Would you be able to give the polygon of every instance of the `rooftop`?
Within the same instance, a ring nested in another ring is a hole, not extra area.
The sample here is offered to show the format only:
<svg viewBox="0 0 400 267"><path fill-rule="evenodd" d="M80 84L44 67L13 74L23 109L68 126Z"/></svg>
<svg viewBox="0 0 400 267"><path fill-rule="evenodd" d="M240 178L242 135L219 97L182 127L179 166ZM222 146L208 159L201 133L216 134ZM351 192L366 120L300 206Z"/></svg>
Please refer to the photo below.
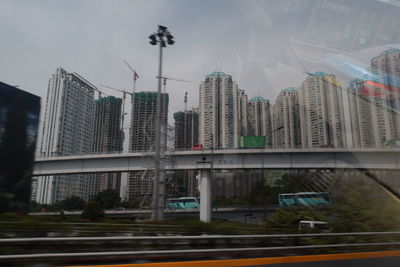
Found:
<svg viewBox="0 0 400 267"><path fill-rule="evenodd" d="M258 96L256 97L254 97L249 100L249 101L256 102L268 101L268 99Z"/></svg>
<svg viewBox="0 0 400 267"><path fill-rule="evenodd" d="M365 74L357 78L350 81L349 84L357 82L365 81L369 80L369 81L373 80L373 77L371 75Z"/></svg>
<svg viewBox="0 0 400 267"><path fill-rule="evenodd" d="M210 77L216 77L223 76L227 76L231 77L232 76L223 72L219 72L215 71L208 75L205 76Z"/></svg>
<svg viewBox="0 0 400 267"><path fill-rule="evenodd" d="M298 91L298 88L294 87L288 87L284 89L282 90L284 91Z"/></svg>
<svg viewBox="0 0 400 267"><path fill-rule="evenodd" d="M139 92L135 92L132 98L136 102L146 102L157 101L157 92L151 91L143 91ZM163 100L164 96L166 98L162 101L167 101L168 104L168 101L169 97L168 93L161 93L161 97Z"/></svg>
<svg viewBox="0 0 400 267"><path fill-rule="evenodd" d="M391 48L391 49L386 50L382 52L379 56L385 56L391 54L400 52L400 49L395 48Z"/></svg>
<svg viewBox="0 0 400 267"><path fill-rule="evenodd" d="M328 76L334 76L333 74L329 74L323 71L317 71L319 72L307 73L308 74L311 76L317 76L321 77Z"/></svg>
<svg viewBox="0 0 400 267"><path fill-rule="evenodd" d="M109 96L105 97L102 97L96 100L95 102L97 103L101 103L109 101L113 102L116 101L122 101L122 99L120 98L118 98L114 96Z"/></svg>

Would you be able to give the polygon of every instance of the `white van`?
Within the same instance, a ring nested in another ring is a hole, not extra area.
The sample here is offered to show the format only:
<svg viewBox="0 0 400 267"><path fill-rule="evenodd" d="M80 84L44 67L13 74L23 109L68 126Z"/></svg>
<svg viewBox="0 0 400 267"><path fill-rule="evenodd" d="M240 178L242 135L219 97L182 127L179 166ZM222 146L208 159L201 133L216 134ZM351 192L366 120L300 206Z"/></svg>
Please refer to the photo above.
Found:
<svg viewBox="0 0 400 267"><path fill-rule="evenodd" d="M329 232L330 230L330 228L328 222L320 221L299 221L298 228L300 230L309 230L313 229L319 231L325 232Z"/></svg>

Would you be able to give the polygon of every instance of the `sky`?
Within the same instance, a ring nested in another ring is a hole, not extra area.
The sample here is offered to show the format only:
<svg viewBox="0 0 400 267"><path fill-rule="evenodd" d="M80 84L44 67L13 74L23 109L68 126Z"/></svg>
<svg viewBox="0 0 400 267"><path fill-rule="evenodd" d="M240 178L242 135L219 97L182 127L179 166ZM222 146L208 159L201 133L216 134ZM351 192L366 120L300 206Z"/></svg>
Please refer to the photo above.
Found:
<svg viewBox="0 0 400 267"><path fill-rule="evenodd" d="M231 74L241 89L245 89L249 97L262 96L274 101L281 90L287 87L299 87L307 76L304 72L325 71L337 74L339 79L346 81L363 73L343 71L343 66L333 59L343 59L362 69L367 69L371 58L389 47L398 47L400 42L399 31L398 6L372 0L230 0L203 1L191 0L73 0L68 1L54 0L0 0L0 81L13 85L17 85L22 89L40 96L44 106L49 77L59 66L70 72L76 72L96 86L103 84L132 91L132 76L122 59L127 60L140 76L136 87L138 91L157 90L158 48L149 44L148 36L157 30L157 25L167 26L175 38L175 44L164 49L163 75L178 79L190 80L190 83L167 81L167 91L170 95L170 125L172 113L184 109L184 93L188 91L188 108L198 106L199 85L206 75L217 70ZM115 92L102 88L106 94L119 96Z"/></svg>

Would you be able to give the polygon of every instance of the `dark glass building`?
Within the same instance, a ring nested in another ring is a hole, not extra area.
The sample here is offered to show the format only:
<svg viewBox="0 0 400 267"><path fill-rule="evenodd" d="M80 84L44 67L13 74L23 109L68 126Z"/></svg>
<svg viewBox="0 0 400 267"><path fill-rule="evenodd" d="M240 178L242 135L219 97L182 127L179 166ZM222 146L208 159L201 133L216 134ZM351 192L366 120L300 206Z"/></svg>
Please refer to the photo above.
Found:
<svg viewBox="0 0 400 267"><path fill-rule="evenodd" d="M0 212L15 211L21 211L25 210L30 199L31 181L31 174L34 156L40 113L40 97L26 92L10 85L0 82Z"/></svg>
<svg viewBox="0 0 400 267"><path fill-rule="evenodd" d="M198 112L194 111L186 111L184 112L178 112L174 113L175 125L175 138L174 142L175 150L189 150L193 149L194 145L198 144L199 120L199 116Z"/></svg>
<svg viewBox="0 0 400 267"><path fill-rule="evenodd" d="M123 147L123 132L121 129L121 122L122 100L121 98L117 98L113 96L101 97L95 101L95 119L94 126L93 151L95 153L122 153ZM89 182L88 194L90 199L98 192L109 189L114 190L120 193L121 181L121 173L104 173L100 174L95 174L90 177Z"/></svg>

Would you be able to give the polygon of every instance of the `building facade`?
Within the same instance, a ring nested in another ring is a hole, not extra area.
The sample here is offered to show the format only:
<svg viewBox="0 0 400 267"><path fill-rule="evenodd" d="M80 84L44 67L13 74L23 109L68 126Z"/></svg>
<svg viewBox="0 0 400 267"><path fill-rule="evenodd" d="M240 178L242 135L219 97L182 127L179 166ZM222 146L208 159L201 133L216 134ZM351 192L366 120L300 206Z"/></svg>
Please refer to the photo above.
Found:
<svg viewBox="0 0 400 267"><path fill-rule="evenodd" d="M195 145L199 143L199 115L196 109L188 111L174 113L175 125L175 129L174 150L192 150ZM198 196L196 174L197 172L193 170L176 170L167 176L169 181L167 184L169 190L168 195L171 197Z"/></svg>
<svg viewBox="0 0 400 267"><path fill-rule="evenodd" d="M271 112L271 108L269 100L262 97L252 97L248 102L247 108L248 120L248 136L266 136L266 147L271 147L272 143L272 129Z"/></svg>
<svg viewBox="0 0 400 267"><path fill-rule="evenodd" d="M400 86L400 50L398 49L390 49L382 52L380 55L371 59L371 73L350 82L348 88L349 94L348 93L353 143L353 147L384 147L387 143L400 137Z"/></svg>
<svg viewBox="0 0 400 267"><path fill-rule="evenodd" d="M248 97L244 89L238 89L237 106L238 113L237 117L238 119L238 136L245 136L249 135L248 128Z"/></svg>
<svg viewBox="0 0 400 267"><path fill-rule="evenodd" d="M157 92L136 92L132 97L132 109L129 142L129 152L143 152L154 151L155 147L154 147L156 131L156 118L157 96ZM161 128L164 133L163 135L164 145L166 138L165 138L168 122L168 107L169 101L168 94L161 94Z"/></svg>
<svg viewBox="0 0 400 267"><path fill-rule="evenodd" d="M92 149L94 153L121 153L122 149L123 133L121 128L122 102L122 98L117 98L113 96L109 96L100 98L95 101L95 121L94 126L93 145L93 149Z"/></svg>
<svg viewBox="0 0 400 267"><path fill-rule="evenodd" d="M199 114L194 110L189 111L179 112L174 113L175 127L175 137L174 144L175 150L189 150L193 149L194 145L199 143L198 133L199 131Z"/></svg>
<svg viewBox="0 0 400 267"><path fill-rule="evenodd" d="M26 212L31 198L30 194L31 188L35 195L37 183L34 178L31 186L31 175L39 123L40 111L40 97L32 94L10 85L0 82L0 185L0 213L7 212Z"/></svg>
<svg viewBox="0 0 400 267"><path fill-rule="evenodd" d="M99 98L95 102L95 116L93 142L93 153L121 153L123 148L123 132L121 128L122 103L122 99L111 96ZM121 181L121 173L106 173L104 174L96 174L91 176L89 182L88 195L89 193L89 199L99 192L107 189L111 189L120 193Z"/></svg>
<svg viewBox="0 0 400 267"><path fill-rule="evenodd" d="M302 148L326 147L341 148L346 146L345 127L343 105L341 84L336 79L335 75L322 72L310 73L299 89L299 105L300 113L301 135L301 140Z"/></svg>
<svg viewBox="0 0 400 267"><path fill-rule="evenodd" d="M39 157L48 157L85 154L91 153L94 124L94 93L96 87L76 73L70 73L59 67L49 81L46 102L44 118L40 143ZM70 196L77 196L87 200L88 194L88 175L61 175L57 176L38 177L37 181L35 199L32 199L39 203L54 203L65 199Z"/></svg>
<svg viewBox="0 0 400 267"><path fill-rule="evenodd" d="M353 147L360 148L376 147L383 143L380 139L388 132L385 126L389 126L389 123L385 123L380 116L385 114L381 112L381 107L376 103L375 88L368 84L373 80L367 76L353 80L349 83L348 92L348 96L351 126ZM383 122L383 124L379 126L379 121ZM385 116L387 122L389 116Z"/></svg>
<svg viewBox="0 0 400 267"><path fill-rule="evenodd" d="M383 115L383 120L378 123L384 127L386 131L382 133L381 142L384 143L392 139L400 138L400 69L400 49L389 49L383 52L378 56L371 59L371 71L373 75L373 86L375 86L376 95L375 98L385 115Z"/></svg>
<svg viewBox="0 0 400 267"><path fill-rule="evenodd" d="M200 118L199 135L200 142L206 149L211 147L218 148L234 148L237 144L238 125L237 114L237 86L236 82L232 80L232 76L221 72L214 72L206 76L205 80L200 84L199 111Z"/></svg>
<svg viewBox="0 0 400 267"><path fill-rule="evenodd" d="M300 125L299 103L298 92L298 88L293 87L289 87L282 90L278 96L273 107L273 134L272 132L273 140L273 148L297 148L301 147L300 138L301 140Z"/></svg>
<svg viewBox="0 0 400 267"><path fill-rule="evenodd" d="M129 152L150 152L155 150L156 123L157 103L157 92L137 92L132 97L132 111L129 141ZM127 199L136 199L152 195L153 189L153 170L147 170L145 171L138 171L130 172L127 179ZM161 136L161 143L166 149L168 118L168 107L169 101L168 94L161 94L161 130L163 134Z"/></svg>

